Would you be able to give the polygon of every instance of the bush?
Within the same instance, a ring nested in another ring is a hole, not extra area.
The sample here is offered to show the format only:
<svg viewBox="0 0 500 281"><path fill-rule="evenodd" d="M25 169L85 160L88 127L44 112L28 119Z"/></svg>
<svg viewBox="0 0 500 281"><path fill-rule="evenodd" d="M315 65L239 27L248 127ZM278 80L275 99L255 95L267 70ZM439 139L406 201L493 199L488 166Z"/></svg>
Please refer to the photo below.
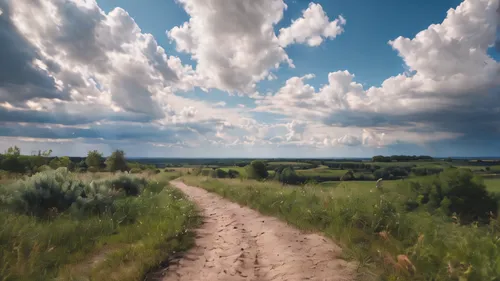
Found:
<svg viewBox="0 0 500 281"><path fill-rule="evenodd" d="M238 178L240 174L239 173L239 172L235 170L229 169L227 173L229 174L227 176L230 178Z"/></svg>
<svg viewBox="0 0 500 281"><path fill-rule="evenodd" d="M300 181L300 177L296 174L295 170L291 167L285 167L279 175L279 181L285 184L298 184Z"/></svg>
<svg viewBox="0 0 500 281"><path fill-rule="evenodd" d="M458 215L462 223L469 223L476 221L488 223L490 218L490 214L497 214L498 208L498 202L494 196L488 193L485 186L480 179L469 170L452 168L445 171L436 176L424 181L414 182L408 183L416 198L417 198L431 210L439 210L448 215L455 213Z"/></svg>
<svg viewBox="0 0 500 281"><path fill-rule="evenodd" d="M77 201L78 197L84 192L85 184L79 180L71 176L67 169L61 168L54 171L48 171L36 174L24 180L18 180L7 188L13 191L12 198L12 207L18 212L33 215L39 217L46 217L55 212L59 212L67 210L71 205Z"/></svg>
<svg viewBox="0 0 500 281"><path fill-rule="evenodd" d="M249 165L245 167L247 172L248 178L255 179L264 179L268 177L268 173L266 164L262 161L255 160L257 161L252 161Z"/></svg>
<svg viewBox="0 0 500 281"><path fill-rule="evenodd" d="M142 178L134 178L126 176L121 176L117 179L115 179L109 182L109 185L112 189L120 191L124 191L127 196L138 196L147 184L146 180Z"/></svg>
<svg viewBox="0 0 500 281"><path fill-rule="evenodd" d="M90 166L92 167L88 167L87 172L95 173L99 171L99 168L98 167Z"/></svg>
<svg viewBox="0 0 500 281"><path fill-rule="evenodd" d="M135 168L130 169L129 173L130 172L132 174L142 173L142 170L139 168L133 167Z"/></svg>
<svg viewBox="0 0 500 281"><path fill-rule="evenodd" d="M17 181L5 188L9 192L0 200L17 212L43 218L50 218L71 208L71 213L77 214L100 214L110 209L115 199L124 196L138 196L147 184L146 180L124 176L118 178L110 181L93 181L88 184L78 179L65 168L58 168L60 169L38 173L28 178Z"/></svg>

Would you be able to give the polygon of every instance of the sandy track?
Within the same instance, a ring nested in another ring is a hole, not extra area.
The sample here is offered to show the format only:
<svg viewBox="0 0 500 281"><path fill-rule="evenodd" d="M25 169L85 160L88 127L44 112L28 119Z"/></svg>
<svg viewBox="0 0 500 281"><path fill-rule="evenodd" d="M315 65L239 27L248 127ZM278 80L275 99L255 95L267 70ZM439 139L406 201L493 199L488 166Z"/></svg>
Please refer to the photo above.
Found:
<svg viewBox="0 0 500 281"><path fill-rule="evenodd" d="M196 246L192 249L179 261L167 269L162 281L238 281L242 280L269 281L281 280L298 281L308 280L335 281L353 280L354 265L339 258L341 249L329 240L317 234L306 234L275 218L264 216L257 212L246 207L242 207L200 188L188 186L181 182L175 181L171 183L184 192L202 209L205 219L203 225L197 231Z"/></svg>

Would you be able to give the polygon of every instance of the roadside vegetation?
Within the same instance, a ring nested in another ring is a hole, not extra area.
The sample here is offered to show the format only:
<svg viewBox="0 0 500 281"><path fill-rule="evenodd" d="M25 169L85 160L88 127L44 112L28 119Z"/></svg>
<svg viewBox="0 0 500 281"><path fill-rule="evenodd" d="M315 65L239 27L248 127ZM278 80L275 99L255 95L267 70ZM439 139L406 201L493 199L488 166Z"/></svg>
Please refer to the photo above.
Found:
<svg viewBox="0 0 500 281"><path fill-rule="evenodd" d="M268 215L276 216L302 229L323 232L345 246L345 254L359 262L359 280L499 280L500 272L500 222L498 218L499 196L488 191L481 178L475 175L468 169L451 168L432 176L385 182L382 190L377 189L374 182L345 181L322 185L309 184L300 186L286 185L276 180L270 181L215 179L204 177L183 177L187 184L202 187L241 204L246 205ZM285 169L281 174L289 173Z"/></svg>
<svg viewBox="0 0 500 281"><path fill-rule="evenodd" d="M114 172L97 172L81 174L69 171L67 167L49 167L39 172L9 173L7 180L0 184L0 281L19 280L141 280L171 258L190 247L195 239L190 231L200 221L194 205L183 197L182 192L168 186L168 181L179 173L144 173L136 175L120 172L128 169L123 153L118 151L106 159L106 166ZM15 153L3 157L2 168L6 161L26 164L40 157L40 167L52 162L47 155L23 156ZM102 159L100 153L90 152L89 168L100 165Z"/></svg>
<svg viewBox="0 0 500 281"><path fill-rule="evenodd" d="M199 186L269 215L276 216L302 229L322 232L343 244L345 255L359 262L359 280L500 281L500 222L498 218L500 186L500 161L489 159L436 159L426 156L376 156L370 159L155 159L126 159L124 151L118 150L105 157L100 151L92 150L84 157L53 157L50 151L40 151L24 156L18 147L11 147L0 156L0 280L142 280L192 244L193 238L190 231L199 221L195 207L178 191L168 186L168 181L180 177L188 184ZM375 188L378 179L383 179L382 189Z"/></svg>

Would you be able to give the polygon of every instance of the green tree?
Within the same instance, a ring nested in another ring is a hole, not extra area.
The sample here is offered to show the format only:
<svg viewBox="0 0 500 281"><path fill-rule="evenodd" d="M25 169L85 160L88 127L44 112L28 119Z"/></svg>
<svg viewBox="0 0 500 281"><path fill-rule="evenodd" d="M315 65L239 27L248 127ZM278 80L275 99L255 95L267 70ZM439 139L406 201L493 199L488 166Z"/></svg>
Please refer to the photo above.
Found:
<svg viewBox="0 0 500 281"><path fill-rule="evenodd" d="M27 167L24 166L20 158L20 149L16 146L12 147L9 147L8 149L3 156L1 161L1 165L0 169L2 169L8 171L17 173L21 173L25 172Z"/></svg>
<svg viewBox="0 0 500 281"><path fill-rule="evenodd" d="M107 169L112 172L121 171L126 171L128 170L128 166L125 158L125 154L123 150L116 150L107 158L105 162L106 166Z"/></svg>
<svg viewBox="0 0 500 281"><path fill-rule="evenodd" d="M86 165L93 170L97 170L100 168L102 157L102 153L100 153L96 150L92 150L94 151L89 151L85 160Z"/></svg>
<svg viewBox="0 0 500 281"><path fill-rule="evenodd" d="M344 174L341 178L341 181L346 181L353 180L355 178L354 174L352 170L350 170Z"/></svg>
<svg viewBox="0 0 500 281"><path fill-rule="evenodd" d="M252 161L246 168L248 178L255 179L263 179L267 178L268 174L267 167L265 163L264 162L259 160L254 160L256 161Z"/></svg>
<svg viewBox="0 0 500 281"><path fill-rule="evenodd" d="M6 157L7 156L19 157L20 155L20 148L16 146L12 146L14 147L9 147L5 153Z"/></svg>
<svg viewBox="0 0 500 281"><path fill-rule="evenodd" d="M56 157L52 159L49 163L49 165L52 169L56 169L60 167L70 168L71 160L66 156L62 157Z"/></svg>
<svg viewBox="0 0 500 281"><path fill-rule="evenodd" d="M295 184L299 183L299 177L296 173L294 169L291 167L285 167L280 174L279 179L282 183L287 184Z"/></svg>

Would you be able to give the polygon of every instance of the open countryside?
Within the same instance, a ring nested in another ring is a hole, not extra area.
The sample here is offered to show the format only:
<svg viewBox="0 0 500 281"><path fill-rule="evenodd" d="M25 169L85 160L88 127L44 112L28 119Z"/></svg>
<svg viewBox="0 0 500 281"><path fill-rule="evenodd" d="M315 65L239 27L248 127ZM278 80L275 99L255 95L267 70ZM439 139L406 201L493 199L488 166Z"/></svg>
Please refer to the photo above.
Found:
<svg viewBox="0 0 500 281"><path fill-rule="evenodd" d="M300 280L330 276L336 280L416 280L466 278L481 280L498 275L499 253L495 250L500 232L498 213L500 201L500 160L433 158L426 156L376 156L371 159L296 159L292 161L277 159L128 159L120 149L106 158L98 151L89 151L87 157L52 157L49 150L32 156L22 155L18 147L13 147L1 155L2 252L3 268L1 274L5 280L28 280L39 276L43 279L86 280L162 280L198 280L231 276L237 280ZM324 253L319 248L333 250ZM206 255L214 257L205 261Z"/></svg>
<svg viewBox="0 0 500 281"><path fill-rule="evenodd" d="M345 1L341 0L0 0L0 281L500 281L500 0Z"/></svg>

